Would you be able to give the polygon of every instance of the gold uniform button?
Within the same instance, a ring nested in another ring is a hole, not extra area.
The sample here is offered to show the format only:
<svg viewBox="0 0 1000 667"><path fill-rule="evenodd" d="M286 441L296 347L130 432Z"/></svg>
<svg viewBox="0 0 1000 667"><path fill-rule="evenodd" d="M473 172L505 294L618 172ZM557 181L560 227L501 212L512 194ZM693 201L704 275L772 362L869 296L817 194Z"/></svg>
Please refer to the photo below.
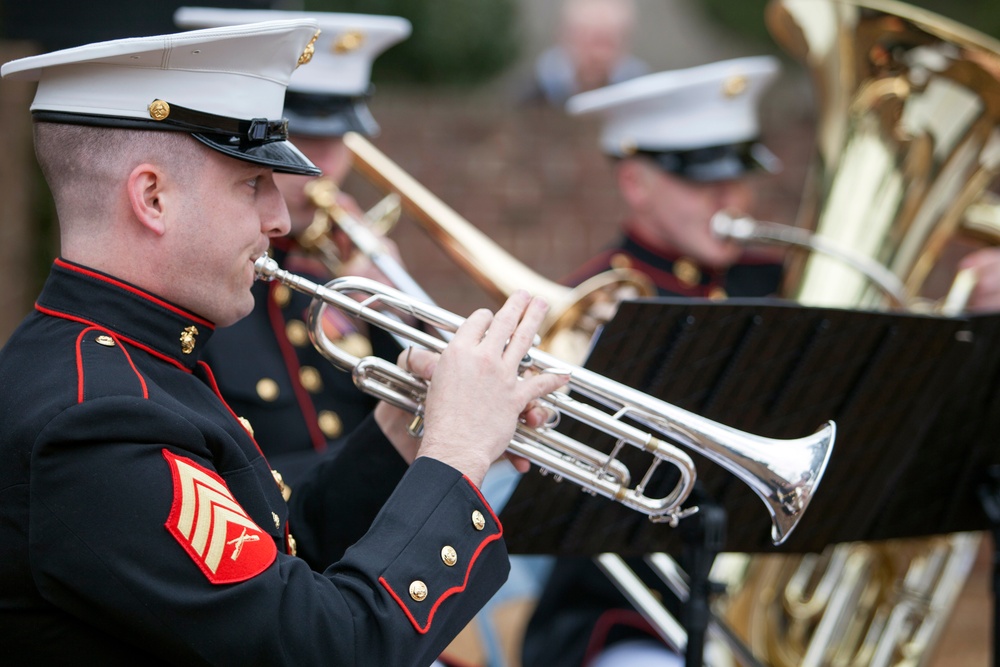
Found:
<svg viewBox="0 0 1000 667"><path fill-rule="evenodd" d="M240 416L237 419L252 438L254 435L254 431L250 422L247 418Z"/></svg>
<svg viewBox="0 0 1000 667"><path fill-rule="evenodd" d="M347 334L335 342L336 345L348 353L356 357L363 357L370 356L373 352L370 340L362 334L355 332Z"/></svg>
<svg viewBox="0 0 1000 667"><path fill-rule="evenodd" d="M319 393L323 388L323 384L320 372L315 367L309 366L302 366L299 371L299 377L302 385L309 393Z"/></svg>
<svg viewBox="0 0 1000 667"><path fill-rule="evenodd" d="M343 424L341 419L337 413L329 410L324 410L319 413L318 418L318 425L320 429L326 437L332 439L340 436L343 431Z"/></svg>
<svg viewBox="0 0 1000 667"><path fill-rule="evenodd" d="M457 563L458 556L456 550L450 546L444 546L441 551L441 556L442 560L446 566L451 567Z"/></svg>
<svg viewBox="0 0 1000 667"><path fill-rule="evenodd" d="M115 347L115 342L113 338L107 335L100 335L96 337L95 342L103 346L111 347Z"/></svg>
<svg viewBox="0 0 1000 667"><path fill-rule="evenodd" d="M416 580L409 585L409 593L412 599L418 602L420 602L426 599L428 594L428 590L424 582Z"/></svg>
<svg viewBox="0 0 1000 667"><path fill-rule="evenodd" d="M621 253L617 253L612 255L609 261L610 267L614 269L631 269L633 265L631 259L625 254Z"/></svg>
<svg viewBox="0 0 1000 667"><path fill-rule="evenodd" d="M272 475L278 487L283 498L287 502L289 499L292 491L290 486L289 486L284 482L283 477L276 469L271 469Z"/></svg>
<svg viewBox="0 0 1000 667"><path fill-rule="evenodd" d="M700 270L694 262L686 258L680 258L673 263L673 272L676 278L683 284L689 287L696 285L700 283L702 275Z"/></svg>
<svg viewBox="0 0 1000 667"><path fill-rule="evenodd" d="M290 288L283 284L279 284L273 289L272 296L275 303L281 308L287 306L291 298L291 292Z"/></svg>
<svg viewBox="0 0 1000 667"><path fill-rule="evenodd" d="M725 300L728 296L724 288L717 286L713 286L709 291L708 298L712 300Z"/></svg>
<svg viewBox="0 0 1000 667"><path fill-rule="evenodd" d="M300 347L306 347L309 343L309 335L307 326L303 321L294 319L287 322L286 327L286 336L293 346Z"/></svg>
<svg viewBox="0 0 1000 667"><path fill-rule="evenodd" d="M287 540L288 554L292 556L297 556L297 543L295 539L291 533L288 533Z"/></svg>
<svg viewBox="0 0 1000 667"><path fill-rule="evenodd" d="M480 511L476 510L472 513L472 523L476 530L481 532L485 527L486 523L484 515Z"/></svg>
<svg viewBox="0 0 1000 667"><path fill-rule="evenodd" d="M256 389L258 396L263 400L269 402L276 400L279 394L279 388L277 382L270 378L263 378L257 382Z"/></svg>

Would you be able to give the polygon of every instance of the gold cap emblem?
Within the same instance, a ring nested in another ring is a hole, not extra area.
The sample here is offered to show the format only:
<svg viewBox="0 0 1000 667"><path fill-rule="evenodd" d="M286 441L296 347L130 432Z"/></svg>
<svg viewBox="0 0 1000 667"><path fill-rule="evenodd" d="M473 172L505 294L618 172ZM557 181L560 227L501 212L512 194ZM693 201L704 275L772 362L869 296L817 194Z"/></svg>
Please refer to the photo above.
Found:
<svg viewBox="0 0 1000 667"><path fill-rule="evenodd" d="M356 50L361 47L365 40L365 34L357 30L352 30L344 33L335 40L332 46L332 51L337 54L345 54Z"/></svg>
<svg viewBox="0 0 1000 667"><path fill-rule="evenodd" d="M736 75L726 79L723 84L723 93L726 97L731 98L741 95L747 89L748 80L745 75Z"/></svg>
<svg viewBox="0 0 1000 667"><path fill-rule="evenodd" d="M195 347L196 342L195 337L199 334L198 329L192 325L183 329L180 336L181 350L183 354L191 354Z"/></svg>
<svg viewBox="0 0 1000 667"><path fill-rule="evenodd" d="M156 99L148 107L148 111L151 118L158 121L162 121L168 117L170 113L170 107L168 103L162 100Z"/></svg>
<svg viewBox="0 0 1000 667"><path fill-rule="evenodd" d="M416 580L409 585L409 593L412 599L418 602L424 601L428 594L428 589L424 582Z"/></svg>
<svg viewBox="0 0 1000 667"><path fill-rule="evenodd" d="M310 62L315 52L315 43L321 31L317 31L304 49L297 62L297 66L301 66Z"/></svg>
<svg viewBox="0 0 1000 667"><path fill-rule="evenodd" d="M625 157L635 155L638 150L638 143L633 139L629 138L621 141L619 148L621 155Z"/></svg>

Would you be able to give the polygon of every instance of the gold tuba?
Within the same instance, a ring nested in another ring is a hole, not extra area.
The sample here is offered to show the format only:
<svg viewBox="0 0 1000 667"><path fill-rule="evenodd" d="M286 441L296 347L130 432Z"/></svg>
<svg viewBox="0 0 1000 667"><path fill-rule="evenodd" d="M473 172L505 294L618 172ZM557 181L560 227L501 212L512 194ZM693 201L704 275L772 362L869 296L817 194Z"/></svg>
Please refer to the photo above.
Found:
<svg viewBox="0 0 1000 667"><path fill-rule="evenodd" d="M898 300L906 307L913 305L946 244L960 231L971 207L982 204L985 190L1000 169L1000 42L930 12L887 0L771 0L767 16L770 31L782 47L806 65L815 83L819 106L814 170L796 231L808 230L825 245L848 250L857 262L818 252L802 254L788 270L785 295L804 304L854 308L884 308L891 305L885 289L857 266L878 264L899 283ZM979 536L953 535L927 539L837 545L820 555L755 557L750 560L741 588L726 601L727 618L760 660L775 667L838 665L924 665L968 574L978 548Z"/></svg>

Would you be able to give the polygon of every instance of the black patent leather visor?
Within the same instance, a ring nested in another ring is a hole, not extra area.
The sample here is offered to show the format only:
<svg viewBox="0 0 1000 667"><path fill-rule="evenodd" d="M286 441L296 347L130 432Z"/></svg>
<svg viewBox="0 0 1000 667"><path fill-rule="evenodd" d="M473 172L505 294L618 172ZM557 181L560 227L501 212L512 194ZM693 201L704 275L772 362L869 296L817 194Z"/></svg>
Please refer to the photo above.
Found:
<svg viewBox="0 0 1000 667"><path fill-rule="evenodd" d="M302 153L290 141L284 140L261 143L248 143L242 144L228 135L192 133L194 138L209 147L234 158L272 168L275 172L312 176L318 176L323 173Z"/></svg>
<svg viewBox="0 0 1000 667"><path fill-rule="evenodd" d="M150 104L150 119L130 118L45 110L35 110L33 117L40 121L97 126L186 132L205 145L234 158L268 167L278 172L314 176L322 175L321 171L288 140L287 120L270 120L265 118L239 119L215 115L164 103L159 99ZM158 114L154 117L154 107L157 103Z"/></svg>
<svg viewBox="0 0 1000 667"><path fill-rule="evenodd" d="M633 154L647 156L663 170L689 180L703 182L730 180L739 178L750 172L761 171L774 174L781 171L781 161L762 144L756 141L745 142L688 150L669 150L639 149Z"/></svg>
<svg viewBox="0 0 1000 667"><path fill-rule="evenodd" d="M353 96L354 97L287 91L285 98L284 112L287 117L291 134L298 136L321 137L340 137L349 132L354 132L371 137L375 136L381 131L367 104L369 95Z"/></svg>

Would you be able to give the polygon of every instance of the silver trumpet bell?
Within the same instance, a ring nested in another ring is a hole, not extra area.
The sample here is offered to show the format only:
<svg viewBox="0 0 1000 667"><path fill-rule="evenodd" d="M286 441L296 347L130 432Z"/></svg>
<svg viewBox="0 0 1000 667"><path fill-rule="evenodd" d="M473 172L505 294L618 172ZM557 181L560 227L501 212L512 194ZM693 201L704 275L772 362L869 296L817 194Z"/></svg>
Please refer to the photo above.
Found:
<svg viewBox="0 0 1000 667"><path fill-rule="evenodd" d="M814 435L790 440L770 439L746 433L687 411L582 368L571 366L535 347L522 364L522 371L570 373L569 388L609 409L609 413L557 391L540 399L560 417L570 417L616 438L617 444L608 455L554 430L554 423L535 429L519 424L508 449L561 479L571 480L589 493L601 495L647 515L650 520L676 526L679 520L697 511L697 507L680 508L692 490L697 474L692 460L678 445L689 448L717 463L747 484L763 500L772 520L771 538L776 546L788 539L803 515L828 465L835 437L835 423L827 422ZM401 317L412 317L442 332L454 332L464 319L446 310L416 300L404 293L369 279L345 276L321 286L281 268L265 254L254 262L258 279L275 280L315 298L309 316L309 334L316 348L335 365L351 373L358 389L422 417L427 382L396 365L376 357L357 358L335 345L324 333L322 324L324 308L331 306L422 347L441 352L448 343L403 322ZM664 461L679 469L679 481L664 497L652 498L643 493L657 468ZM650 453L654 459L634 487L628 468L616 457L626 444ZM625 418L649 428L649 432L625 422Z"/></svg>

